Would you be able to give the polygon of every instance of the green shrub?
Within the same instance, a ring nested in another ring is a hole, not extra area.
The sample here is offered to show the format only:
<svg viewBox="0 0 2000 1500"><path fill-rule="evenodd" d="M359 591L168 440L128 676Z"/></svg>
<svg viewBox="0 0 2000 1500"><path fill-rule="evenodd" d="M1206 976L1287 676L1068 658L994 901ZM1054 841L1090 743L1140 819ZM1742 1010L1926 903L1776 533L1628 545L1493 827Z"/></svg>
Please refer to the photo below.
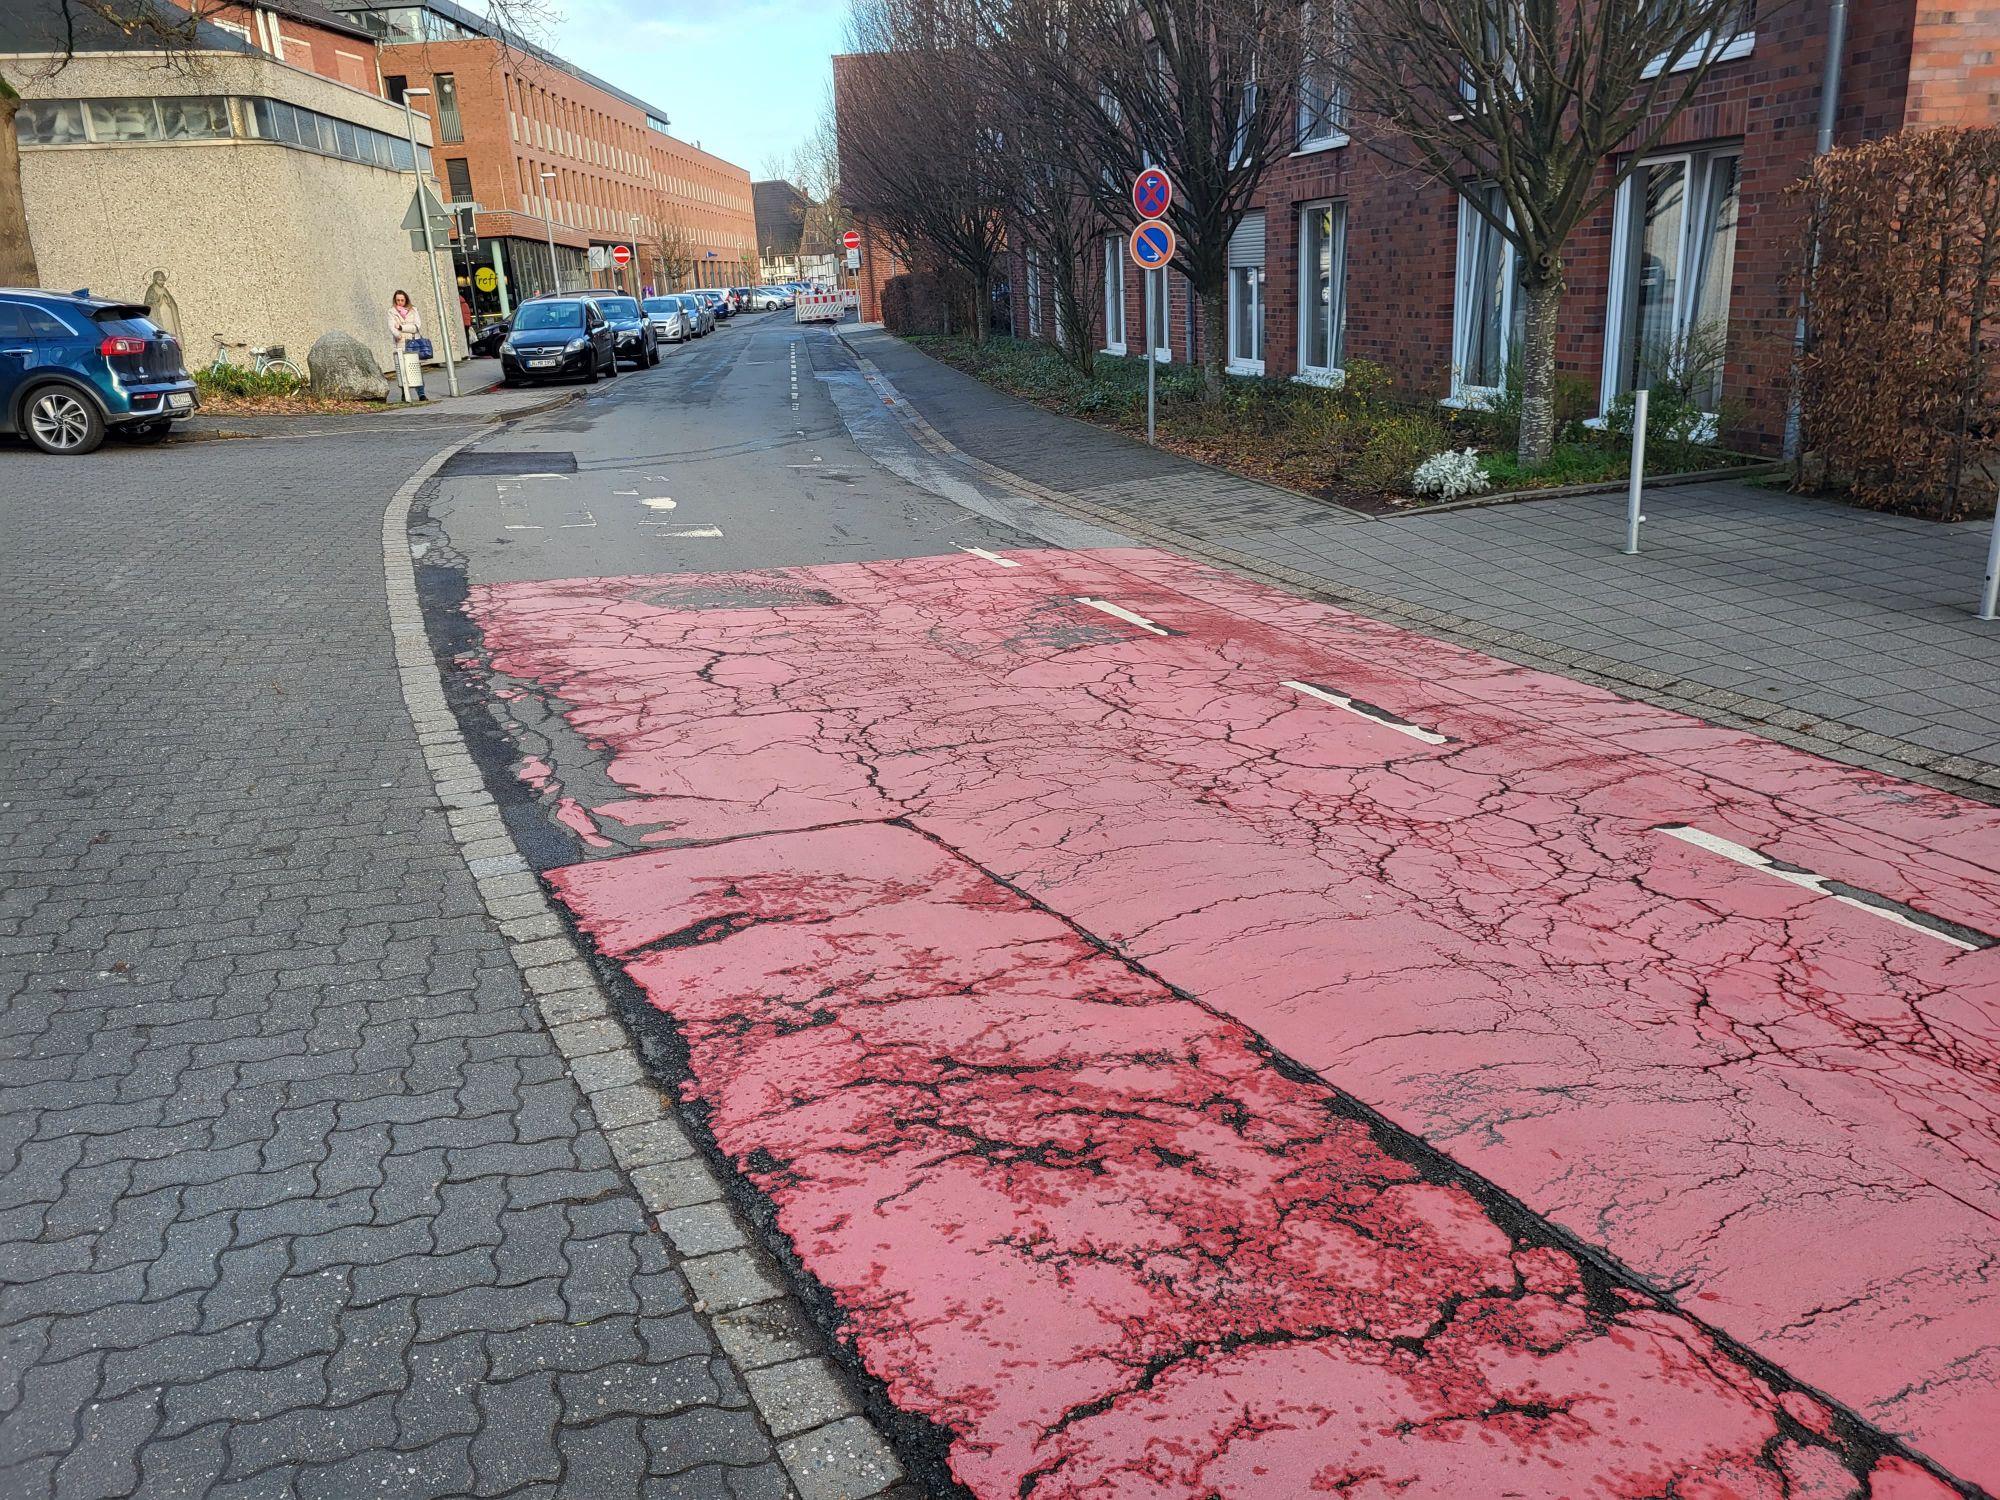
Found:
<svg viewBox="0 0 2000 1500"><path fill-rule="evenodd" d="M1450 435L1442 422L1427 413L1415 412L1382 416L1371 423L1357 453L1345 469L1344 478L1359 488L1407 494L1412 472L1418 463L1449 445Z"/></svg>
<svg viewBox="0 0 2000 1500"><path fill-rule="evenodd" d="M283 397L298 395L308 387L306 381L287 372L273 369L260 373L248 366L226 365L218 369L199 369L193 372L198 389L205 398L219 395L243 398Z"/></svg>

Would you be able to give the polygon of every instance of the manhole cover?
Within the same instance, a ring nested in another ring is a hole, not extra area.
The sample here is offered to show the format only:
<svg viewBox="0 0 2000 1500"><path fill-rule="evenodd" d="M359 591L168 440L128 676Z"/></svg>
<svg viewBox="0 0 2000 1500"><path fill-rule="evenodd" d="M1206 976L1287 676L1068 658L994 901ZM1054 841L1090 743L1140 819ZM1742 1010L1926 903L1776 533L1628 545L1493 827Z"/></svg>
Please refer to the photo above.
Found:
<svg viewBox="0 0 2000 1500"><path fill-rule="evenodd" d="M442 477L462 475L520 475L540 473L575 473L577 469L575 454L571 452L463 451L448 459L439 472Z"/></svg>

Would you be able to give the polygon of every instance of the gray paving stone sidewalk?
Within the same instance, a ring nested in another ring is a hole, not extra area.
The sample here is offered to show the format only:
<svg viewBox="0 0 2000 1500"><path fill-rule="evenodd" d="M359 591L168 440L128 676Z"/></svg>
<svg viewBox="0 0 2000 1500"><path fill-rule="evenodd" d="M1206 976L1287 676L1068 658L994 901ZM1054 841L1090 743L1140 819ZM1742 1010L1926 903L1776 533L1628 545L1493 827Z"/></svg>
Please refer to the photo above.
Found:
<svg viewBox="0 0 2000 1500"><path fill-rule="evenodd" d="M1745 723L1854 762L1988 790L2000 788L2000 627L1973 618L1988 536L1985 522L1946 526L1887 516L1738 483L1661 487L1649 494L1641 555L1623 557L1623 495L1584 496L1370 520L1302 498L1246 514L1239 480L1010 398L882 333L846 331L845 337L955 449L1085 503L1100 520L1351 603L1358 609L1518 659L1606 681L1628 692L1724 721Z"/></svg>
<svg viewBox="0 0 2000 1500"><path fill-rule="evenodd" d="M0 705L0 819L8 878L0 895L0 1493L10 1497L567 1495L767 1497L791 1493L770 1431L558 1053L460 855L405 711L385 613L380 540L384 500L441 439L417 430L390 437L108 449L70 462L0 450L8 691ZM633 1089L626 1124L662 1107L648 1085Z"/></svg>

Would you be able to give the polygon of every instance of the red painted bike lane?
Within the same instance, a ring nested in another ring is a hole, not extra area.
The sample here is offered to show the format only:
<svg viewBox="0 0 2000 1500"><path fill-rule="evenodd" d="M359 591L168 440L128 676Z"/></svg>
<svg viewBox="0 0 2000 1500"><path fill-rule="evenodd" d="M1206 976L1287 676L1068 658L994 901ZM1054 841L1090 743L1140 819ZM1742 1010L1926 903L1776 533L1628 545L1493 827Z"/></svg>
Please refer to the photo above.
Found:
<svg viewBox="0 0 2000 1500"><path fill-rule="evenodd" d="M657 841L730 840L573 866L555 881L585 928L681 1026L718 1142L775 1202L780 1226L844 1312L857 1350L899 1403L951 1429L953 1468L976 1493L1141 1494L1390 1493L1691 1494L1850 1492L1875 1453L1801 1392L1776 1391L1673 1307L1595 1276L1547 1233L1376 1131L1325 1085L1383 1113L1770 1360L1977 1483L1993 1480L1994 988L1994 814L1273 593L1160 554L1028 554L799 570L780 579L575 581L474 591L496 670L553 696L632 796L589 810Z"/></svg>

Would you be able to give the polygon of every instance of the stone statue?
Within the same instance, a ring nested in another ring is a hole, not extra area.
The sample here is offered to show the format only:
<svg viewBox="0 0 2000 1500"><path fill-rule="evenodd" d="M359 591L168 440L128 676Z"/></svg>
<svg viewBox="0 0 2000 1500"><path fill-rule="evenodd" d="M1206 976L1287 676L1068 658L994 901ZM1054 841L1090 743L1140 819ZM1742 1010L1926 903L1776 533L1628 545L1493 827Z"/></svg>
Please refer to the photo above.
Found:
<svg viewBox="0 0 2000 1500"><path fill-rule="evenodd" d="M184 344L177 301L166 285L167 276L165 270L155 270L145 291L143 299L152 322Z"/></svg>

